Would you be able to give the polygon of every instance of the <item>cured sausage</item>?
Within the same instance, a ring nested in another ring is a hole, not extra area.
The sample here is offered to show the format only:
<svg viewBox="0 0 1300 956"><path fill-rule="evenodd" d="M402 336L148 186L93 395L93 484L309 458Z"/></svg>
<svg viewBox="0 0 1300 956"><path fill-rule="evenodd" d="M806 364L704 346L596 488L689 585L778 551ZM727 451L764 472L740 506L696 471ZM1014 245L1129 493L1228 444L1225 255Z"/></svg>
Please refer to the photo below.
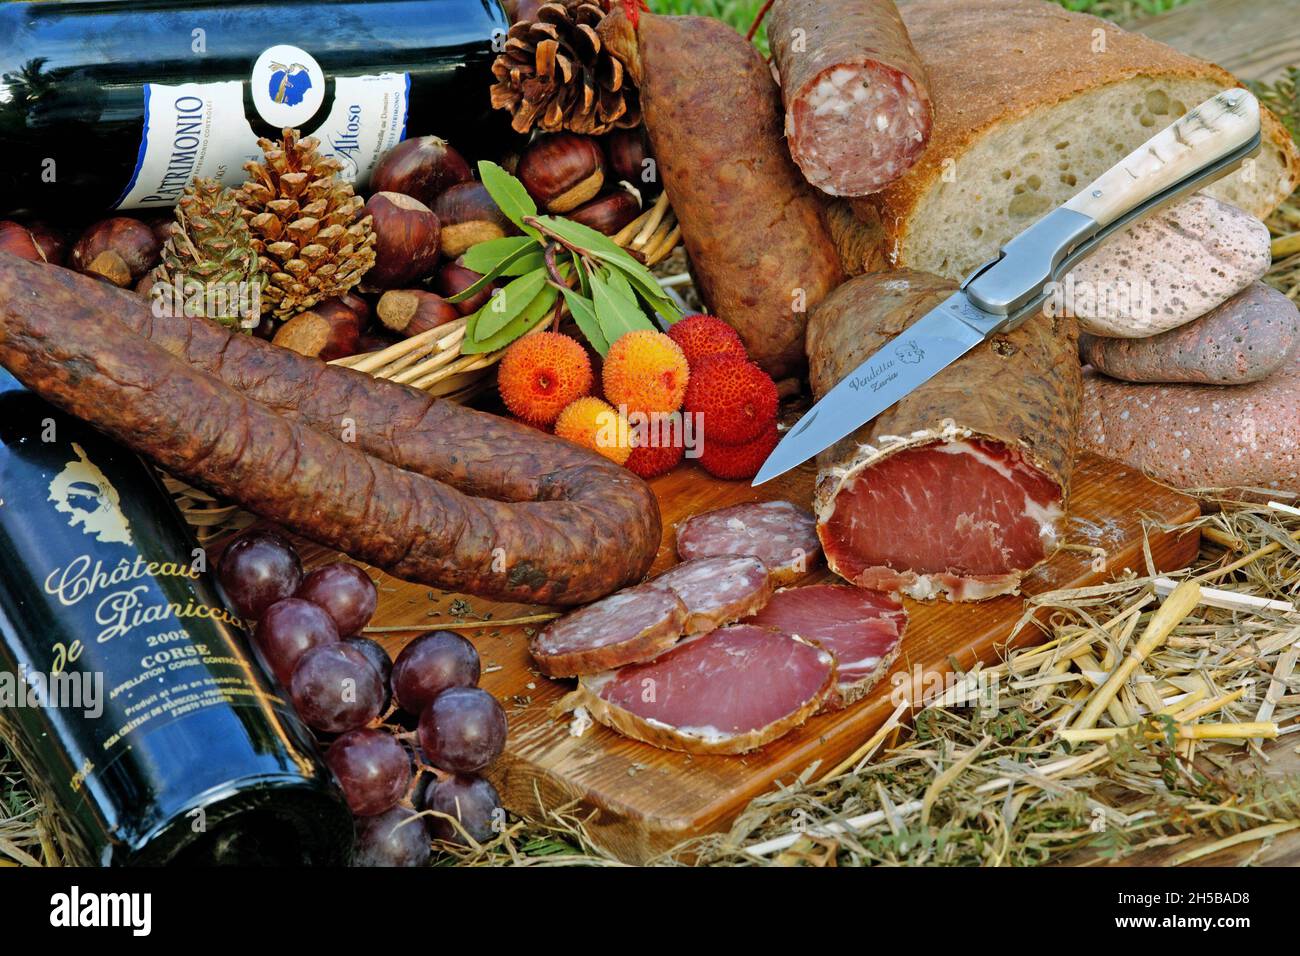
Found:
<svg viewBox="0 0 1300 956"><path fill-rule="evenodd" d="M685 561L651 580L649 585L671 589L687 607L689 616L685 628L687 634L701 633L739 620L760 610L771 596L773 586L767 567L753 557L727 556Z"/></svg>
<svg viewBox="0 0 1300 956"><path fill-rule="evenodd" d="M785 131L791 155L810 184L835 196L861 196L881 190L912 166L930 139L932 113L925 72L893 0L775 0L769 14L768 35L779 74L785 109Z"/></svg>
<svg viewBox="0 0 1300 956"><path fill-rule="evenodd" d="M578 698L596 720L629 737L667 749L710 754L737 754L758 748L802 724L821 707L834 685L834 660L829 653L776 630L740 624L686 640L653 661L580 679Z"/></svg>
<svg viewBox="0 0 1300 956"><path fill-rule="evenodd" d="M772 627L815 644L834 655L836 662L836 687L825 703L823 710L843 708L859 700L882 678L898 655L908 617L900 602L891 595L862 588L831 585L816 585L779 590L761 611L743 623Z"/></svg>
<svg viewBox="0 0 1300 956"><path fill-rule="evenodd" d="M789 157L782 135L780 94L769 69L753 46L716 18L642 15L639 28L643 113L664 186L680 224L696 287L710 311L737 329L754 361L776 379L801 372L805 364L803 344L808 312L844 278L838 255L820 218L817 198Z"/></svg>
<svg viewBox="0 0 1300 956"><path fill-rule="evenodd" d="M684 521L676 528L676 548L681 560L730 555L744 555L756 558L766 566L776 585L788 583L802 576L821 558L821 546L813 514L787 501L776 501L738 505L699 514Z"/></svg>
<svg viewBox="0 0 1300 956"><path fill-rule="evenodd" d="M677 643L685 632L690 615L687 607L672 589L647 584L625 589L558 619L531 638L529 649L543 674L554 678L595 673L626 664L650 660Z"/></svg>
<svg viewBox="0 0 1300 956"><path fill-rule="evenodd" d="M220 328L202 319L157 318L138 297L74 273L0 254L0 362L33 391L152 458L166 469L308 537L403 577L461 591L529 603L572 604L588 602L644 577L658 546L661 525L652 492L635 476L592 453L508 421L432 398L418 391L323 363Z"/></svg>
<svg viewBox="0 0 1300 956"><path fill-rule="evenodd" d="M1024 574L1053 553L1063 535L1081 392L1081 372L1077 357L1077 326L1073 319L1036 313L1013 332L993 336L820 456L814 501L819 533L830 568L852 584L926 599L945 592L949 600L975 600L1016 591ZM837 289L814 313L809 328L810 381L817 399L952 292L956 284L927 274L902 270L856 277ZM919 344L904 339L896 360L900 366L918 358Z"/></svg>

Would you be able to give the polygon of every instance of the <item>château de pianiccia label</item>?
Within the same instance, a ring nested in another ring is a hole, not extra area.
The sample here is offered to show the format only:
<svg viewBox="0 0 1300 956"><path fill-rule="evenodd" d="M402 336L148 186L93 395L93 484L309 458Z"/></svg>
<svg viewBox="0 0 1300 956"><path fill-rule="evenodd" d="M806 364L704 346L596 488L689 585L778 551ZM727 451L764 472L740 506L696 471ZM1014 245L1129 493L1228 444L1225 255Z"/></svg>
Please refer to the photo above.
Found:
<svg viewBox="0 0 1300 956"><path fill-rule="evenodd" d="M273 688L247 650L243 624L223 603L206 560L170 497L147 464L87 426L50 408L0 369L0 716L6 742L15 748L41 794L60 810L71 834L69 852L81 862L108 864L150 862L337 862L347 859L352 821L307 732L278 688Z"/></svg>
<svg viewBox="0 0 1300 956"><path fill-rule="evenodd" d="M83 215L110 208L128 210L169 209L194 177L214 178L234 186L246 179L243 163L261 158L258 136L277 137L285 127L319 138L323 153L341 160L345 177L363 189L377 158L406 136L436 132L470 153L501 138L505 118L489 108L490 63L503 42L507 21L496 0L348 0L326 3L304 0L220 4L212 0L104 0L91 4L49 1L0 5L0 139L6 140L0 167L8 167L20 187L0 202L9 211Z"/></svg>

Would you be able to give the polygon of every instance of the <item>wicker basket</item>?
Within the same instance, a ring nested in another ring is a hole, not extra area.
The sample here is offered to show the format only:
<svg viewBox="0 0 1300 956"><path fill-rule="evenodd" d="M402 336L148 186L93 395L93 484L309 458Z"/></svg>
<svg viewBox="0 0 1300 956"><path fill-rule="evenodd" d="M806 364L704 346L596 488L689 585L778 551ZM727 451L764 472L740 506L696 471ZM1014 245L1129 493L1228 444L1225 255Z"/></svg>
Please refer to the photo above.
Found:
<svg viewBox="0 0 1300 956"><path fill-rule="evenodd" d="M474 355L462 355L459 348L466 333L467 319L463 317L378 351L350 356L331 363L417 388L452 402L464 403L489 389L493 384L492 369L506 350ZM251 514L165 474L164 481L201 543L241 530L255 520ZM616 243L633 252L650 268L674 251L680 240L680 228L664 194L655 203L613 238Z"/></svg>

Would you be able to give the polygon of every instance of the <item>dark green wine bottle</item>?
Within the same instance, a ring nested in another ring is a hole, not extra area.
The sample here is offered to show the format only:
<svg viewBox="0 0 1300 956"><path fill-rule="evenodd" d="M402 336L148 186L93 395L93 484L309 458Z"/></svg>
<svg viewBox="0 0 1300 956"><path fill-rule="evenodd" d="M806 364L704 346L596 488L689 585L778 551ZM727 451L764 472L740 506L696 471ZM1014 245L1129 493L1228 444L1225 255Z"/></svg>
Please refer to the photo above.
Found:
<svg viewBox="0 0 1300 956"><path fill-rule="evenodd" d="M150 467L85 424L48 407L0 368L0 726L41 796L59 811L71 858L84 864L338 864L348 861L353 837L352 818L332 776L318 758L308 731L251 658L240 621L226 608L182 517Z"/></svg>
<svg viewBox="0 0 1300 956"><path fill-rule="evenodd" d="M286 126L320 138L323 152L344 162L344 175L362 189L378 156L407 135L440 134L470 158L494 158L510 135L507 115L490 107L491 63L504 40L507 20L497 0L48 0L0 3L0 169L9 188L0 191L2 215L37 215L83 222L109 209L169 209L189 179L205 175L235 185L244 180L243 162L261 158L257 136L277 137Z"/></svg>

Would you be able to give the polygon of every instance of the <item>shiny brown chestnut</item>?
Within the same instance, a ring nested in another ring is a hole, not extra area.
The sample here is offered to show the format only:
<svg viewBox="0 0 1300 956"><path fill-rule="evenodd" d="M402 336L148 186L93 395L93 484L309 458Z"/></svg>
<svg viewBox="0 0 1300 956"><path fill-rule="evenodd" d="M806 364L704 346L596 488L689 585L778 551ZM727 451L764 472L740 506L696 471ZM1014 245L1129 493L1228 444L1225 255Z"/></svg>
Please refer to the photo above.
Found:
<svg viewBox="0 0 1300 956"><path fill-rule="evenodd" d="M641 212L640 202L630 191L622 188L594 199L566 214L566 218L594 229L606 235L614 235L638 217Z"/></svg>
<svg viewBox="0 0 1300 956"><path fill-rule="evenodd" d="M128 217L115 217L97 222L86 229L73 246L70 256L70 266L75 270L104 279L120 287L130 287L148 272L157 262L162 247L151 227L136 219Z"/></svg>
<svg viewBox="0 0 1300 956"><path fill-rule="evenodd" d="M513 225L496 204L481 182L466 182L448 188L435 202L434 209L443 225L441 247L443 253L448 259L453 259L478 243L504 237L513 231Z"/></svg>
<svg viewBox="0 0 1300 956"><path fill-rule="evenodd" d="M647 199L658 194L662 187L659 179L657 165L651 153L648 137L643 126L632 129L617 130L609 134L603 141L610 171L613 177L631 184Z"/></svg>
<svg viewBox="0 0 1300 956"><path fill-rule="evenodd" d="M272 339L272 343L302 354L328 361L356 354L360 349L361 321L355 312L336 298L318 304L312 309L297 314L282 325Z"/></svg>
<svg viewBox="0 0 1300 956"><path fill-rule="evenodd" d="M372 217L375 240L375 265L361 278L362 289L379 290L408 285L428 275L436 265L439 257L441 226L439 217L422 202L402 193L380 192L372 196L365 206L366 213Z"/></svg>
<svg viewBox="0 0 1300 956"><path fill-rule="evenodd" d="M372 172L369 185L372 192L396 192L406 194L431 207L438 196L450 186L473 179L470 167L464 158L444 140L436 136L429 135L403 141L382 156Z"/></svg>
<svg viewBox="0 0 1300 956"><path fill-rule="evenodd" d="M572 133L560 133L539 138L530 144L519 161L517 176L531 196L551 212L564 214L596 196L603 186L605 169L604 157L596 139Z"/></svg>
<svg viewBox="0 0 1300 956"><path fill-rule="evenodd" d="M437 294L421 290L390 290L381 297L376 307L376 315L385 328L404 336L411 337L459 318L460 314L454 307Z"/></svg>
<svg viewBox="0 0 1300 956"><path fill-rule="evenodd" d="M481 274L465 267L460 259L444 263L434 276L434 290L447 299L460 294L482 278ZM490 283L481 290L466 300L452 304L461 315L469 315L479 310L489 299L495 287L495 283Z"/></svg>
<svg viewBox="0 0 1300 956"><path fill-rule="evenodd" d="M37 262L47 262L46 255L28 227L13 221L0 221L0 250L26 260Z"/></svg>

